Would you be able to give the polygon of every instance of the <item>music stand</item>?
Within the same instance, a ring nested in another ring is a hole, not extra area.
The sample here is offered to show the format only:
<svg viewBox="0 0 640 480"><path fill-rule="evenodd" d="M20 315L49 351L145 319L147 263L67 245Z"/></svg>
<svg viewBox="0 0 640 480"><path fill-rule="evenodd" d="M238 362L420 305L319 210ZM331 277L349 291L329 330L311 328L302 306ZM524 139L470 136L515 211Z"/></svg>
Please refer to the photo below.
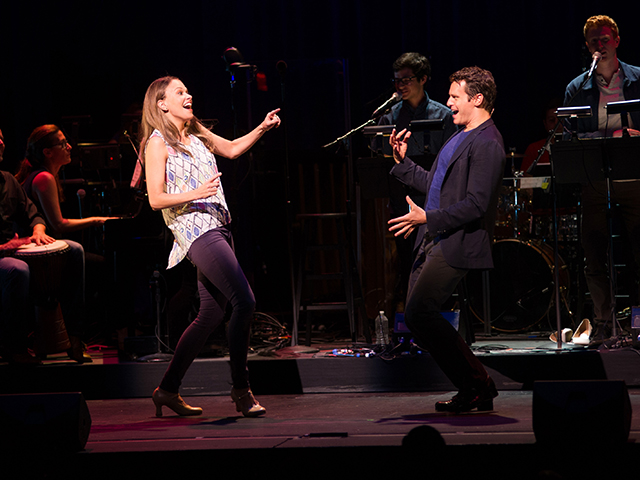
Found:
<svg viewBox="0 0 640 480"><path fill-rule="evenodd" d="M605 107L607 111L607 115L621 114L621 123L623 131L623 136L627 138L631 137L628 131L629 124L628 121L628 113L638 111L640 111L640 99L623 101L613 102L609 102Z"/></svg>
<svg viewBox="0 0 640 480"><path fill-rule="evenodd" d="M375 198L389 197L389 188L387 178L391 169L395 163L391 155L376 155L372 157L359 158L357 162L357 170L359 183L363 197L368 199ZM428 119L410 121L408 130L412 132L418 132L444 129L444 119ZM363 135L366 137L389 136L396 127L395 125L376 125L363 127Z"/></svg>
<svg viewBox="0 0 640 480"><path fill-rule="evenodd" d="M427 119L425 120L415 120L410 122L407 130L413 132L432 130L444 130L444 119ZM365 126L362 133L366 136L374 136L379 134L384 135L390 135L396 127L395 125L377 125L373 126Z"/></svg>
<svg viewBox="0 0 640 480"><path fill-rule="evenodd" d="M595 182L602 182L606 180L603 162L607 156L610 167L612 180L636 179L640 177L640 137L624 137L620 138L602 138L573 140L569 142L557 142L551 146L552 153L556 161L555 170L558 184L574 184L589 185Z"/></svg>
<svg viewBox="0 0 640 480"><path fill-rule="evenodd" d="M615 180L623 180L640 178L640 138L627 136L620 138L574 139L570 142L562 142L554 144L551 148L554 159L556 179L557 183L576 183L586 186L596 183L605 183L606 187L609 248L608 255L612 329L612 336L617 336L616 304L615 296L616 284L613 256L611 183ZM608 113L613 114L621 113L614 108L608 109Z"/></svg>

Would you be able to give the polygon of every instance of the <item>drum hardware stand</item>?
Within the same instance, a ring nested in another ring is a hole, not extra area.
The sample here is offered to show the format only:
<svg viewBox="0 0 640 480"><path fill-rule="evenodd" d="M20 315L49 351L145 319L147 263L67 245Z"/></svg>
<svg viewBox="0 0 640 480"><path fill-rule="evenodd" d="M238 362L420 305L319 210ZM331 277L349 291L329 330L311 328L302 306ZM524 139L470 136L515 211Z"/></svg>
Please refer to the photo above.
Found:
<svg viewBox="0 0 640 480"><path fill-rule="evenodd" d="M168 353L163 353L161 346L163 345L161 331L161 297L159 281L160 277L160 274L158 270L154 270L152 278L150 282L154 289L154 297L156 304L156 319L155 336L157 340L157 353L144 356L137 359L138 362L167 362L172 360L173 355Z"/></svg>
<svg viewBox="0 0 640 480"><path fill-rule="evenodd" d="M482 270L482 280L483 302L483 313L485 321L484 324L484 332L485 336L490 337L492 336L491 323L490 293L490 282L489 269Z"/></svg>
<svg viewBox="0 0 640 480"><path fill-rule="evenodd" d="M481 272L482 285L483 323L484 334L487 338L492 336L490 290L490 271L486 269ZM514 223L513 238L517 239L519 235L519 223L518 219L519 213L517 179L522 176L522 172L517 172L515 169L514 158L515 158L513 150L510 153L514 192L513 203L508 206L513 209L514 215Z"/></svg>

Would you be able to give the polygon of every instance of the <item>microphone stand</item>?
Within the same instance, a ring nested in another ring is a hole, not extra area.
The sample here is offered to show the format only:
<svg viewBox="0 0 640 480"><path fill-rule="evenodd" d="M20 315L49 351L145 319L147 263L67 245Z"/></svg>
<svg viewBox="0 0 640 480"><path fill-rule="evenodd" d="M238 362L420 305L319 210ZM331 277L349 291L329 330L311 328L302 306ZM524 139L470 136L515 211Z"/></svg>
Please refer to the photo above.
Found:
<svg viewBox="0 0 640 480"><path fill-rule="evenodd" d="M612 325L612 329L611 333L612 337L617 337L617 331L616 304L615 293L617 284L613 253L613 220L612 191L612 178L611 180L612 169L606 149L603 148L603 156L602 160L606 187L606 207L607 215L608 241L609 284L610 294L610 313Z"/></svg>
<svg viewBox="0 0 640 480"><path fill-rule="evenodd" d="M377 124L378 119L389 112L393 106L399 102L395 102L384 109L376 113L367 121L361 125L351 130L344 135L336 139L332 142L323 146L322 148L328 148L337 144L340 142L346 142L347 139L357 133L363 131L367 127L372 126Z"/></svg>
<svg viewBox="0 0 640 480"><path fill-rule="evenodd" d="M361 131L364 130L365 127L375 125L378 117L376 117L369 120L363 124L351 130L344 135L335 139L335 140L323 146L322 148L328 148L336 145L341 142L346 142L348 138ZM380 116L385 113L383 112Z"/></svg>
<svg viewBox="0 0 640 480"><path fill-rule="evenodd" d="M559 256L558 233L557 210L557 186L555 180L554 162L550 153L549 160L551 171L550 185L552 200L552 216L554 247L554 279L556 326L557 347L558 351L562 349L562 327L560 307L560 282L559 267L560 263ZM538 153L538 156L532 164L527 170L529 174L538 163L542 156L549 146L555 134L556 130L562 122L559 118L558 122L550 132L545 144Z"/></svg>

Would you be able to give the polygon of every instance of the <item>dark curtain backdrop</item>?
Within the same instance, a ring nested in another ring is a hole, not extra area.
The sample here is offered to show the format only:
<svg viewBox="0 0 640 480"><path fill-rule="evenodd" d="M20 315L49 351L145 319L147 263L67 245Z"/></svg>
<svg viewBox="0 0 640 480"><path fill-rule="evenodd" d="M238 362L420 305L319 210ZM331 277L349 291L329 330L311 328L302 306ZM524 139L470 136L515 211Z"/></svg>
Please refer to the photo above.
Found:
<svg viewBox="0 0 640 480"><path fill-rule="evenodd" d="M370 112L390 94L391 63L401 52L413 50L429 55L434 70L427 89L433 98L446 103L449 73L473 63L493 71L499 88L495 117L507 145L523 151L527 144L543 135L537 113L548 97L562 96L564 87L585 65L581 28L588 15L605 12L616 19L621 29L620 57L629 63L640 64L640 42L636 26L640 9L635 2L611 3L605 8L597 1L432 1L328 0L312 2L290 0L184 1L136 1L112 0L44 2L40 1L4 1L0 11L1 59L0 123L8 142L6 162L12 165L22 154L26 137L35 126L47 122L59 122L63 115L92 115L92 125L83 128L86 135L98 140L110 138L120 126L119 115L141 100L147 86L154 78L168 73L181 77L195 96L195 110L201 118L219 118L221 132L230 129L231 116L228 74L220 57L226 47L237 46L248 62L259 64L266 74L270 92L263 94L265 108L280 104L280 86L275 64L279 59L290 63L335 58L348 60L352 127L361 124ZM301 96L288 99L289 121L298 124L315 115L329 122L344 119L327 108L320 112L309 109L311 96L330 106L337 100L331 98L335 90L308 70L287 80L301 82L296 90ZM331 139L332 132L315 131L318 146ZM253 113L254 124L262 118L263 111Z"/></svg>

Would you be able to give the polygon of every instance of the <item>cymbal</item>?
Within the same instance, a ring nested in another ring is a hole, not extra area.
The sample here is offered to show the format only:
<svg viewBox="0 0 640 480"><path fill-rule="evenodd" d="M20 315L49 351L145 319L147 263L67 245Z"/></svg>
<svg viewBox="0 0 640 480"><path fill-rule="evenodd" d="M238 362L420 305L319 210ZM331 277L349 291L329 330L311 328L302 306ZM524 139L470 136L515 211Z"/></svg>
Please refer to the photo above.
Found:
<svg viewBox="0 0 640 480"><path fill-rule="evenodd" d="M507 159L512 158L524 158L525 155L524 154L512 153L508 153L506 156Z"/></svg>

